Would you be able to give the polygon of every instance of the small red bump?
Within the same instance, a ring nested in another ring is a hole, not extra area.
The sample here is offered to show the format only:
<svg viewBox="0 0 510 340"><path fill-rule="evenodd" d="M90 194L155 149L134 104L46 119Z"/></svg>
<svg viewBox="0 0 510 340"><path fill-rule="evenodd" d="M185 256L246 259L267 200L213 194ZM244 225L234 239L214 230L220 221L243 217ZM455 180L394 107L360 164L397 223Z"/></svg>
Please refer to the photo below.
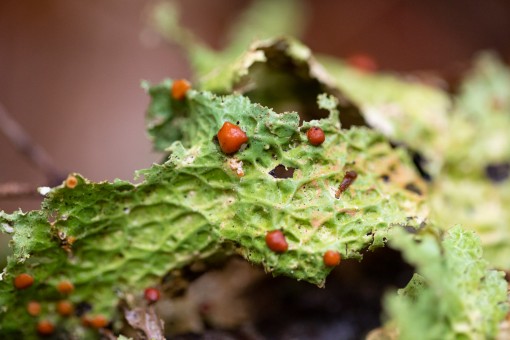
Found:
<svg viewBox="0 0 510 340"><path fill-rule="evenodd" d="M160 292L158 289L154 288L146 288L144 292L144 296L148 303L153 303L157 302L160 298Z"/></svg>
<svg viewBox="0 0 510 340"><path fill-rule="evenodd" d="M248 138L246 134L242 129L235 125L229 122L225 122L217 134L218 139L220 147L225 154L228 154L236 152L240 149L241 145L248 142Z"/></svg>
<svg viewBox="0 0 510 340"><path fill-rule="evenodd" d="M15 288L20 290L28 288L34 283L34 279L31 275L24 273L22 273L15 277L14 282L14 284Z"/></svg>
<svg viewBox="0 0 510 340"><path fill-rule="evenodd" d="M102 315L97 315L93 317L92 317L89 319L88 320L89 325L93 327L94 328L103 328L107 326L108 324L108 320Z"/></svg>
<svg viewBox="0 0 510 340"><path fill-rule="evenodd" d="M378 66L374 58L366 54L358 53L360 54L355 54L350 56L347 60L350 65L361 71L369 73L376 71L378 68Z"/></svg>
<svg viewBox="0 0 510 340"><path fill-rule="evenodd" d="M39 315L41 311L41 304L35 301L30 301L27 305L27 312L32 316L37 316Z"/></svg>
<svg viewBox="0 0 510 340"><path fill-rule="evenodd" d="M312 145L317 146L321 145L325 140L325 136L324 132L321 128L317 127L311 127L307 132L307 136L308 140Z"/></svg>
<svg viewBox="0 0 510 340"><path fill-rule="evenodd" d="M57 303L57 311L60 315L65 316L69 316L73 314L74 310L73 304L70 301L66 300L62 300Z"/></svg>
<svg viewBox="0 0 510 340"><path fill-rule="evenodd" d="M65 181L66 188L73 189L77 186L78 182L77 178L75 176L71 175L69 175Z"/></svg>
<svg viewBox="0 0 510 340"><path fill-rule="evenodd" d="M47 320L42 320L38 322L37 327L37 331L40 335L47 336L53 334L55 328L52 322L51 322Z"/></svg>
<svg viewBox="0 0 510 340"><path fill-rule="evenodd" d="M325 252L323 258L324 264L329 267L333 267L338 266L341 260L341 254L338 252L333 250L329 250Z"/></svg>
<svg viewBox="0 0 510 340"><path fill-rule="evenodd" d="M267 233L265 239L267 246L273 251L279 253L283 253L287 251L288 249L288 244L286 240L285 236L282 231L278 230L274 230Z"/></svg>
<svg viewBox="0 0 510 340"><path fill-rule="evenodd" d="M74 286L71 282L67 280L62 280L64 281L59 282L57 286L57 289L60 293L65 294L69 294L73 292L74 290Z"/></svg>
<svg viewBox="0 0 510 340"><path fill-rule="evenodd" d="M184 79L179 79L181 80L175 80L172 85L171 93L173 98L176 100L182 100L185 96L187 92L191 87L191 85L188 81Z"/></svg>

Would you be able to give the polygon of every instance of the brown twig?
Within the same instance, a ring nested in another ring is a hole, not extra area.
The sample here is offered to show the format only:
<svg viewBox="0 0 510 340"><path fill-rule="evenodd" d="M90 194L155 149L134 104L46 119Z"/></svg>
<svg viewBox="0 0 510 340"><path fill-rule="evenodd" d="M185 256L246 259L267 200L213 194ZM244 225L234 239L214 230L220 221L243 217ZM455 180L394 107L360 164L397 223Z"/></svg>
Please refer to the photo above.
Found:
<svg viewBox="0 0 510 340"><path fill-rule="evenodd" d="M0 183L0 200L18 198L38 198L42 197L33 184L13 182L9 182L5 183Z"/></svg>
<svg viewBox="0 0 510 340"><path fill-rule="evenodd" d="M54 162L46 151L32 139L25 129L13 119L4 106L0 102L0 130L10 141L18 151L22 154L38 168L42 171L46 178L48 185L53 186L59 184L65 178L65 174L56 167ZM13 197L16 196L32 196L31 192L38 193L33 187L29 190L26 184L16 183L5 183L2 187L7 196Z"/></svg>

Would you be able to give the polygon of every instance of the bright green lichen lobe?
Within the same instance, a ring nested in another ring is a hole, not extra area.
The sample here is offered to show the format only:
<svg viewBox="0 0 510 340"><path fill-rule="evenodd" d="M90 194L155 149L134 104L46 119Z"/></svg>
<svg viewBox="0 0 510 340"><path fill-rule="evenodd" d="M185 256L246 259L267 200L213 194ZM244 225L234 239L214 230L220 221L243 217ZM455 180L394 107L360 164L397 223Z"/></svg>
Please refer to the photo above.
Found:
<svg viewBox="0 0 510 340"><path fill-rule="evenodd" d="M310 281L322 285L328 270L320 265L322 253L328 249L339 249L344 257L359 257L360 251L372 245L381 246L385 232L390 226L398 224L416 224L423 216L420 210L421 197L401 188L410 183L421 184L404 156L390 147L379 134L363 128L344 131L340 129L335 99L321 95L319 102L322 107L331 110L329 119L300 123L297 113L278 114L267 108L250 102L243 96L217 97L207 92L190 91L189 99L181 109L186 112L181 125L182 140L169 145L170 159L163 167L172 169L174 176L184 176L194 183L199 183L202 187L199 193L195 192L198 184L190 185L193 195L198 195L211 205L211 213L205 213L211 224L215 225L214 232L220 241L233 243L241 254L253 262L263 264L268 271ZM246 147L231 157L221 153L215 139L216 134L225 121L237 124L250 137ZM163 105L157 102L161 93L166 93L170 85L169 81L148 90L154 99L148 116L161 116L159 128L163 130L173 124L175 104L165 98ZM274 254L266 246L264 238L267 231L281 228L289 243L289 250L283 255ZM314 147L307 142L306 132L310 126L321 126L327 137L322 147ZM358 171L358 179L338 200L335 193L347 170ZM290 178L273 178L277 166L295 170ZM381 176L399 172L401 181L383 182ZM165 144L158 134L154 134L157 144ZM152 179L153 169L144 174ZM158 108L157 113L152 111L154 107Z"/></svg>
<svg viewBox="0 0 510 340"><path fill-rule="evenodd" d="M419 188L422 184L402 151L391 147L379 134L364 128L340 130L335 98L320 96L320 105L331 111L330 118L301 123L297 113L276 113L241 96L215 96L208 92L189 91L185 101L176 102L168 98L171 80L149 89L152 100L148 115L152 134L158 147L171 153L166 163L141 171L145 181L137 185L118 180L111 183L92 183L77 175L78 184L73 189L63 186L53 189L45 200L41 211L0 215L2 229L13 230L12 254L0 285L1 322L3 333L33 323L24 308L29 300L40 300L46 316L73 327L79 322L74 318L64 321L55 316L54 303L60 298L55 286L62 279L69 279L76 288L69 298L73 303L88 302L92 307L91 314L102 314L115 319L115 306L125 294L142 294L143 288L158 281L171 271L216 254L227 255L235 251L255 264L262 264L268 273L285 275L322 286L330 270L322 263L325 250L337 250L346 258L359 258L365 249L383 246L388 230L395 226L416 226L424 219L421 196L403 188L410 183ZM233 155L222 154L215 135L225 121L235 123L250 137L247 145ZM289 245L288 251L281 255L271 251L265 243L266 232L276 229L282 230ZM15 275L25 272L33 276L36 282L28 290L16 291L11 284ZM327 138L320 147L309 145L305 132L312 126L322 127ZM337 199L335 193L346 171L357 171L357 180ZM295 170L289 178L276 178L278 165Z"/></svg>
<svg viewBox="0 0 510 340"><path fill-rule="evenodd" d="M438 235L424 233L415 237L401 233L391 235L390 245L401 251L407 262L416 266L417 272L407 286L399 292L399 296L393 295L388 298L386 306L399 332L399 339L494 339L497 335L499 323L504 319L508 310L507 293L507 284L504 278L504 273L489 269L489 264L482 256L482 248L479 238L472 232L463 230L459 227L454 227L446 232L441 242Z"/></svg>

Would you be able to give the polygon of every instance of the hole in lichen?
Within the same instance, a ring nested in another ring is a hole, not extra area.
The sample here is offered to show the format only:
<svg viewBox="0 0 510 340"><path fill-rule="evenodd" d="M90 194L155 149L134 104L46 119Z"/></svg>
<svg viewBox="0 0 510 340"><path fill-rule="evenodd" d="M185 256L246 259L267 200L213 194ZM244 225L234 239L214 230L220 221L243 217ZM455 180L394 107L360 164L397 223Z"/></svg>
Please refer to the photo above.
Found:
<svg viewBox="0 0 510 340"><path fill-rule="evenodd" d="M79 317L80 317L92 310L92 306L90 303L86 302L80 302L76 304L75 309L75 315Z"/></svg>
<svg viewBox="0 0 510 340"><path fill-rule="evenodd" d="M381 178L384 182L388 182L390 181L390 177L387 175L385 174L381 176Z"/></svg>
<svg viewBox="0 0 510 340"><path fill-rule="evenodd" d="M432 180L430 175L425 169L427 162L427 161L421 154L417 152L413 152L412 155L412 159L415 166L418 171L424 180L428 181Z"/></svg>
<svg viewBox="0 0 510 340"><path fill-rule="evenodd" d="M390 145L394 148L402 148L406 149L411 156L414 165L416 169L422 178L426 181L431 181L432 179L431 175L426 171L427 163L427 159L420 153L416 151L411 149L408 145L400 142L390 141ZM394 165L392 170L390 167L390 171L395 170Z"/></svg>
<svg viewBox="0 0 510 340"><path fill-rule="evenodd" d="M57 221L58 217L58 212L56 211L51 211L51 212L47 214L47 222L51 225L52 225Z"/></svg>
<svg viewBox="0 0 510 340"><path fill-rule="evenodd" d="M488 178L493 182L498 183L502 182L509 178L510 174L510 162L505 162L507 163L491 164L487 165L485 168L485 173Z"/></svg>
<svg viewBox="0 0 510 340"><path fill-rule="evenodd" d="M273 176L274 178L281 179L292 178L295 170L295 168L291 167L287 167L281 164L279 164L279 165L270 171L269 170L269 175Z"/></svg>
<svg viewBox="0 0 510 340"><path fill-rule="evenodd" d="M422 195L422 192L420 188L413 183L408 183L405 187L405 189L412 192L417 194L418 195Z"/></svg>
<svg viewBox="0 0 510 340"><path fill-rule="evenodd" d="M416 234L426 226L426 223L422 222L419 227L411 226L413 225L408 225L404 226L404 230L409 233L412 234ZM407 220L410 221L416 219L416 217L407 217Z"/></svg>

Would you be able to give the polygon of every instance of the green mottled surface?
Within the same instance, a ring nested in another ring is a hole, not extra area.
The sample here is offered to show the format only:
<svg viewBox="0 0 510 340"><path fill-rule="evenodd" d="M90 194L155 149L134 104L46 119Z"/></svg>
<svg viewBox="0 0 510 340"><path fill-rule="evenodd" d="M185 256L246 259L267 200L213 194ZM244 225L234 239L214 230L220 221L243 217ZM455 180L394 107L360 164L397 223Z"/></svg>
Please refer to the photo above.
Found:
<svg viewBox="0 0 510 340"><path fill-rule="evenodd" d="M423 233L417 236L402 233L392 235L390 245L401 251L407 262L415 266L417 272L405 289L399 290L399 296L393 295L387 297L386 306L392 320L392 326L399 330L399 339L405 340L418 339L492 339L496 337L499 323L503 320L508 310L507 293L507 282L503 279L504 273L489 269L489 264L482 256L482 248L479 238L472 232L463 230L459 227L454 227L446 232L443 239L439 241L439 236L432 233Z"/></svg>
<svg viewBox="0 0 510 340"><path fill-rule="evenodd" d="M158 281L170 271L216 254L238 253L276 275L285 275L322 286L330 270L322 264L322 254L329 249L336 249L346 258L359 258L366 248L383 246L388 230L395 226L418 225L425 216L420 196L403 188L403 183L383 181L380 176L394 172L408 173L408 180L419 186L420 182L402 150L392 148L379 133L363 128L340 130L335 99L322 96L319 101L323 107L332 111L331 118L300 124L297 113L278 114L241 96L218 97L210 93L190 90L182 103L167 99L171 80L148 90L153 99L148 115L156 144L161 147L172 141L173 135L159 133L169 124L182 139L169 144L166 149L171 155L167 162L140 172L144 179L138 186L121 180L110 183L92 183L78 176L79 184L73 189L59 187L52 190L40 211L0 215L0 223L14 229L12 246L14 251L0 284L1 326L4 333L36 322L26 314L25 305L30 300L40 300L49 319L58 319L52 309L59 296L54 286L62 279L70 279L77 288L70 298L75 303L85 301L93 305L92 313L113 317L118 300L126 293L141 294L145 287ZM233 156L224 156L214 138L224 121L237 122L250 138L247 147ZM280 228L287 238L289 249L285 254L275 254L265 245L265 233ZM306 131L311 125L320 127L326 132L326 142L320 147L311 146L306 140ZM23 271L35 276L35 285L26 290L16 291L12 285L13 277ZM338 200L335 192L346 170L358 171L358 179ZM296 169L292 178L276 179L268 173L279 164ZM68 254L62 247L62 235L77 237ZM240 177L231 167L232 160L242 164L244 176ZM76 318L62 323L78 329ZM180 127L173 125L171 117L181 117ZM32 335L33 328L29 326L21 331Z"/></svg>
<svg viewBox="0 0 510 340"><path fill-rule="evenodd" d="M485 53L480 55L462 83L459 94L455 99L455 106L450 118L449 132L445 139L443 167L433 184L430 199L434 217L442 223L454 221L478 232L482 240L486 256L496 266L502 269L510 269L510 184L509 176L498 181L489 177L487 171L488 166L510 167L510 69L494 55Z"/></svg>
<svg viewBox="0 0 510 340"><path fill-rule="evenodd" d="M510 70L496 55L489 53L482 53L477 56L471 69L464 78L457 93L450 99L447 93L427 85L411 83L393 75L368 73L356 70L331 59L321 59L334 76L338 85L347 97L358 105L367 122L393 139L404 143L422 154L428 162L424 166L432 176L429 200L433 218L440 225L460 224L479 233L487 257L492 264L502 269L510 269L510 211L510 178L506 177L496 181L488 175L487 168L491 166L510 167Z"/></svg>
<svg viewBox="0 0 510 340"><path fill-rule="evenodd" d="M410 148L421 153L428 160L427 169L435 175L441 165L444 143L444 138L449 134L448 116L451 105L451 99L447 93L437 88L412 80L412 76L407 80L401 75L386 73L373 73L359 70L339 60L330 57L320 56L319 59L334 79L335 83L348 99L355 103L370 126L380 131L393 140L405 143Z"/></svg>

